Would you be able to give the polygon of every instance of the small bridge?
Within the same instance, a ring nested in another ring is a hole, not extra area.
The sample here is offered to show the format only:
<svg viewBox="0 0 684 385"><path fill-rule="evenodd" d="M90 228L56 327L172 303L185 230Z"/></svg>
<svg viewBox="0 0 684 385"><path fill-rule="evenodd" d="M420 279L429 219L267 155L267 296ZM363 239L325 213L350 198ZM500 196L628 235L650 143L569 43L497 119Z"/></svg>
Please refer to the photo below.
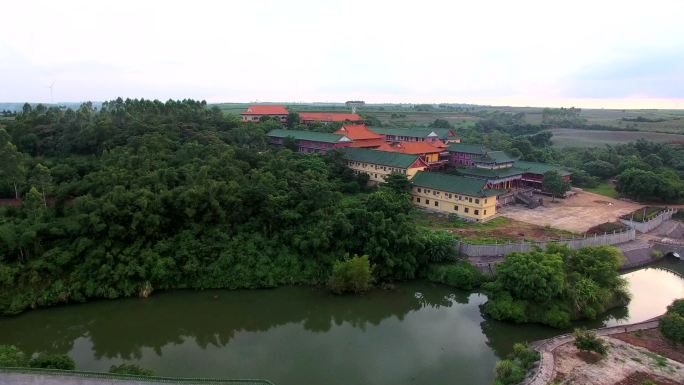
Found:
<svg viewBox="0 0 684 385"><path fill-rule="evenodd" d="M684 258L684 241L664 238L660 240L652 240L651 242L652 248L659 251L664 254L672 253L676 253L680 258Z"/></svg>
<svg viewBox="0 0 684 385"><path fill-rule="evenodd" d="M49 369L27 368L0 368L0 383L4 385L159 385L163 384L186 385L274 385L271 381L256 379L220 379L198 378L182 378L147 376L78 371Z"/></svg>

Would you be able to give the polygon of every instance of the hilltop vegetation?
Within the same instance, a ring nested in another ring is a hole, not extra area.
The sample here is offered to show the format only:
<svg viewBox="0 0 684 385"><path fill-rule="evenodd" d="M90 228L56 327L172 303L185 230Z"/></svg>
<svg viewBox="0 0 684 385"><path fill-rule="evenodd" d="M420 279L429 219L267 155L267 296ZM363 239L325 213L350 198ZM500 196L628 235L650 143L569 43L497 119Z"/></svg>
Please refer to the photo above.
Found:
<svg viewBox="0 0 684 385"><path fill-rule="evenodd" d="M619 275L618 270L621 264L621 255L619 250L610 246L588 247L577 250L570 250L564 245L551 245L544 251L538 250L527 253L511 253L496 269L497 274L494 281L485 284L483 288L488 294L489 299L484 308L484 313L495 319L519 323L532 322L541 323L560 328L568 327L573 320L582 319L594 319L608 309L617 306L625 305L629 300L629 295L626 290L626 282Z"/></svg>
<svg viewBox="0 0 684 385"><path fill-rule="evenodd" d="M367 255L373 267L373 278L378 282L413 278L433 257L433 233L416 230L411 221L412 205L403 193L388 188L367 190L364 178L359 179L336 158L301 155L288 150L274 151L268 147L265 132L280 125L272 121L246 125L198 101L117 100L105 103L98 112L86 103L76 111L27 106L5 130L0 129L0 156L11 161L3 164L0 197L11 198L16 194L23 198L22 206L0 208L0 313L17 313L27 308L97 298L148 295L155 290L177 288L255 288L291 284L325 284L335 262L347 255Z"/></svg>

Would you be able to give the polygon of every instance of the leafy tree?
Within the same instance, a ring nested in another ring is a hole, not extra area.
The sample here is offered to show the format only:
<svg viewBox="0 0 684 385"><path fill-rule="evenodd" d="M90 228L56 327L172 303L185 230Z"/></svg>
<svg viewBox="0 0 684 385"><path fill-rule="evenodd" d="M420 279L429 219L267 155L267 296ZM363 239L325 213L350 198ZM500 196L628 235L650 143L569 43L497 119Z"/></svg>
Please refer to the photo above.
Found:
<svg viewBox="0 0 684 385"><path fill-rule="evenodd" d="M384 186L398 193L408 193L411 188L411 183L405 175L400 173L392 172L385 178L385 182Z"/></svg>
<svg viewBox="0 0 684 385"><path fill-rule="evenodd" d="M19 350L16 346L12 345L0 345L0 367L21 367L26 366L28 361L27 358L23 352Z"/></svg>
<svg viewBox="0 0 684 385"><path fill-rule="evenodd" d="M32 172L32 176L30 180L31 183L39 187L42 197L43 202L45 207L47 207L46 195L50 192L52 184L52 177L49 168L43 164L39 163L35 167Z"/></svg>
<svg viewBox="0 0 684 385"><path fill-rule="evenodd" d="M141 376L154 376L154 372L150 369L146 369L134 364L121 364L119 365L114 365L109 368L109 373L134 375Z"/></svg>
<svg viewBox="0 0 684 385"><path fill-rule="evenodd" d="M660 330L664 337L676 344L684 344L684 317L676 313L668 313L659 320L659 326Z"/></svg>
<svg viewBox="0 0 684 385"><path fill-rule="evenodd" d="M4 165L0 169L0 180L4 180L13 185L15 194L15 198L19 199L19 194L17 185L22 181L25 176L25 170L21 154L10 140L11 139L9 135L4 129L0 127L0 164Z"/></svg>
<svg viewBox="0 0 684 385"><path fill-rule="evenodd" d="M287 124L286 124L288 128L292 129L297 126L300 122L300 117L299 113L295 112L289 112L287 118Z"/></svg>
<svg viewBox="0 0 684 385"><path fill-rule="evenodd" d="M334 263L332 272L329 283L330 289L337 294L341 294L346 292L357 293L363 292L369 289L372 276L372 270L368 256L356 256L340 261Z"/></svg>
<svg viewBox="0 0 684 385"><path fill-rule="evenodd" d="M512 360L506 359L496 363L495 368L495 373L496 377L495 381L495 385L501 384L504 385L511 385L520 383L525 377L525 370Z"/></svg>
<svg viewBox="0 0 684 385"><path fill-rule="evenodd" d="M476 268L466 261L458 261L454 263L442 264L431 264L428 269L427 274L427 278L431 281L441 283L461 289L470 290L479 287L484 280L484 276Z"/></svg>
<svg viewBox="0 0 684 385"><path fill-rule="evenodd" d="M566 192L570 190L571 187L569 182L564 180L562 176L556 171L547 171L544 175L542 183L543 189L551 194L554 200L556 197L560 197L564 196Z"/></svg>
<svg viewBox="0 0 684 385"><path fill-rule="evenodd" d="M453 125L447 120L437 118L439 119L436 119L431 123L429 125L430 128L453 128Z"/></svg>
<svg viewBox="0 0 684 385"><path fill-rule="evenodd" d="M587 352L595 352L603 356L607 355L608 349L608 345L593 332L591 331L580 329L575 329L573 335L575 339L574 344L579 350Z"/></svg>
<svg viewBox="0 0 684 385"><path fill-rule="evenodd" d="M34 358L29 361L29 366L35 368L55 369L66 370L75 370L75 362L68 355L60 354L42 354Z"/></svg>
<svg viewBox="0 0 684 385"><path fill-rule="evenodd" d="M541 302L549 300L562 294L565 288L565 277L563 269L563 261L560 255L547 253L540 251L533 251L528 253L512 253L508 255L504 262L500 263L496 268L497 275L496 280L516 298Z"/></svg>
<svg viewBox="0 0 684 385"><path fill-rule="evenodd" d="M669 340L676 344L684 344L684 299L677 299L670 305L667 308L666 314L659 320L659 327L662 334Z"/></svg>

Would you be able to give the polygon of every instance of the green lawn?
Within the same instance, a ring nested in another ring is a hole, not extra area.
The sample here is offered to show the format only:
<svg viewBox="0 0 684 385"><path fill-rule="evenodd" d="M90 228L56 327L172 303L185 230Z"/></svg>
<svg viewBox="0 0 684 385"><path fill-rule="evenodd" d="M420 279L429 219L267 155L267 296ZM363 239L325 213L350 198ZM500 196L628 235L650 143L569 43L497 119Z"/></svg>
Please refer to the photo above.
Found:
<svg viewBox="0 0 684 385"><path fill-rule="evenodd" d="M590 192L598 194L612 198L617 198L618 194L614 187L615 186L608 182L601 182L598 186L591 188L584 188L584 190Z"/></svg>

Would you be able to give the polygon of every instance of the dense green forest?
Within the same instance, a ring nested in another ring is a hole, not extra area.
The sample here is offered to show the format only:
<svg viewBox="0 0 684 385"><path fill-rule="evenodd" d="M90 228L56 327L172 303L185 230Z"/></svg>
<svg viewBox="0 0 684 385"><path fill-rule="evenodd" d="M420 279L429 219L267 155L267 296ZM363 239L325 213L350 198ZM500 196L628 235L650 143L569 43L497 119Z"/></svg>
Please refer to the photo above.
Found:
<svg viewBox="0 0 684 385"><path fill-rule="evenodd" d="M147 296L154 290L176 288L251 288L326 282L335 261L354 254L369 256L376 282L414 278L431 260L443 259L451 255L449 239L418 230L412 224L412 205L402 189L386 188L367 190L365 179L359 179L335 157L307 156L287 150L276 151L268 147L265 132L280 124L270 121L254 124L240 123L237 118L195 101L116 100L104 103L98 112L87 103L76 111L27 106L5 129L0 129L2 167L0 198L23 197L22 206L0 208L0 313L11 314L32 307L83 300L94 297Z"/></svg>

